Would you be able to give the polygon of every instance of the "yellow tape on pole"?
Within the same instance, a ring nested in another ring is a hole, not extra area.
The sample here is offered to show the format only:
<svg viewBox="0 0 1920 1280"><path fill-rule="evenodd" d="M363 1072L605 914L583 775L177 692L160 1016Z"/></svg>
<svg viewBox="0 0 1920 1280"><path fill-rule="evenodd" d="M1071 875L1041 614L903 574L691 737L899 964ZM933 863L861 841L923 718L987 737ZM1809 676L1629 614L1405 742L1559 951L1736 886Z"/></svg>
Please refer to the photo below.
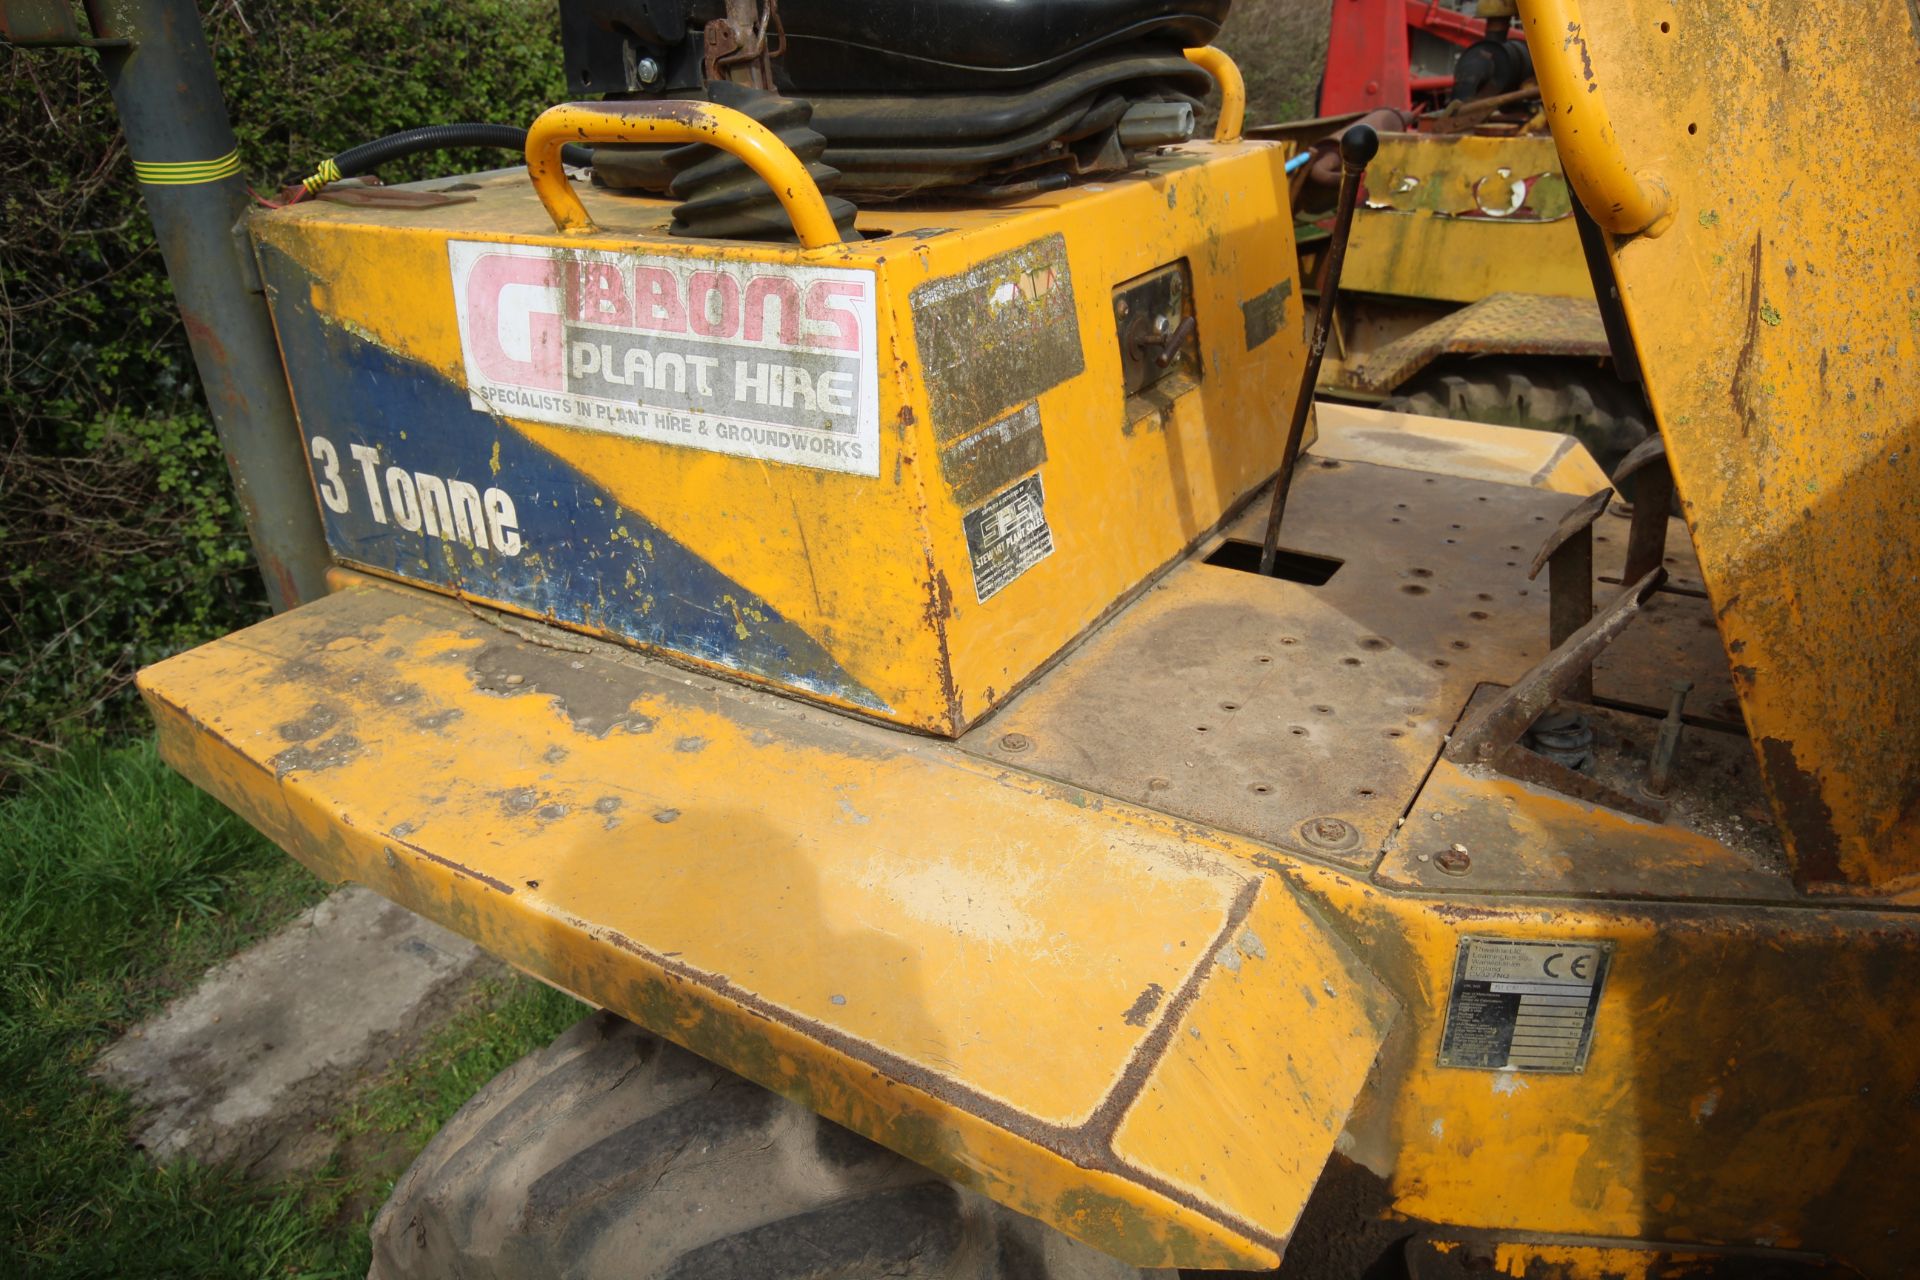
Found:
<svg viewBox="0 0 1920 1280"><path fill-rule="evenodd" d="M239 173L242 169L237 149L224 156L213 160L179 162L155 162L134 160L135 177L142 183L153 185L191 185L215 181Z"/></svg>

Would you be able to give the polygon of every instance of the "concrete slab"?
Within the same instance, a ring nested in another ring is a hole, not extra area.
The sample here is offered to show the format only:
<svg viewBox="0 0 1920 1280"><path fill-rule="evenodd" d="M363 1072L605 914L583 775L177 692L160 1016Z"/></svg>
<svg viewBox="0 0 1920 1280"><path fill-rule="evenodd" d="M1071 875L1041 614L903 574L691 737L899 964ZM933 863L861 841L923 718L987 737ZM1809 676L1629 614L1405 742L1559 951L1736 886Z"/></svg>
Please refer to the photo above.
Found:
<svg viewBox="0 0 1920 1280"><path fill-rule="evenodd" d="M233 1163L266 1180L319 1167L336 1143L320 1123L337 1113L353 1086L423 1040L478 978L501 967L470 943L363 888L341 889L267 939L209 972L195 989L105 1051L92 1069L98 1079L129 1091L140 1109L135 1141L161 1162L190 1156L204 1162Z"/></svg>

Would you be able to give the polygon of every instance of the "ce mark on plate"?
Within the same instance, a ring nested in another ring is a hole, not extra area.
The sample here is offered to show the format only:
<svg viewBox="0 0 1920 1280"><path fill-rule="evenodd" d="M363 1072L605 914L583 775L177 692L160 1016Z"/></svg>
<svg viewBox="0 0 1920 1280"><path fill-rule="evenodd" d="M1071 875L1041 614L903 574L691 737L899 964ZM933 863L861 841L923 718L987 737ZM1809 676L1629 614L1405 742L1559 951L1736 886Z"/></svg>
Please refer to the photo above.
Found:
<svg viewBox="0 0 1920 1280"><path fill-rule="evenodd" d="M1546 956L1542 963L1543 972L1550 978L1564 980L1569 978L1585 981L1591 980L1594 970L1595 952L1583 951L1575 953L1556 951Z"/></svg>
<svg viewBox="0 0 1920 1280"><path fill-rule="evenodd" d="M1534 939L1470 936L1460 939L1438 1066L1490 1070L1577 1073L1584 1070L1594 1035L1596 1019L1614 945L1611 940Z"/></svg>

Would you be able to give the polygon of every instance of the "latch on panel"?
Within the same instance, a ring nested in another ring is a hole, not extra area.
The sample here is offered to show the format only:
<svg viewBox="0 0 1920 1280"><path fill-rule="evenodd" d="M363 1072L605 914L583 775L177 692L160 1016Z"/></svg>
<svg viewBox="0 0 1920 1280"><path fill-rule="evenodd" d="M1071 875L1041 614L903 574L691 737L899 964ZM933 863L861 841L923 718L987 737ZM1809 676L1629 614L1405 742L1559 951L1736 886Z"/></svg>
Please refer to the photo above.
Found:
<svg viewBox="0 0 1920 1280"><path fill-rule="evenodd" d="M1190 271L1184 259L1120 284L1114 291L1114 313L1126 395L1134 395L1146 390L1177 370L1197 379L1200 371Z"/></svg>

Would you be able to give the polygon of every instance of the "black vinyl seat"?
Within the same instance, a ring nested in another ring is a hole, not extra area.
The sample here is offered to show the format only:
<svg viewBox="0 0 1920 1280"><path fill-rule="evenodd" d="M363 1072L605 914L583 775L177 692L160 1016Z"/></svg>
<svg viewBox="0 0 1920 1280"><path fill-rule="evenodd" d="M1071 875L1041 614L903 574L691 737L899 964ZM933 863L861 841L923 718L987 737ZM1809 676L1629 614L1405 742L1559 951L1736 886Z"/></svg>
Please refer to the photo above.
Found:
<svg viewBox="0 0 1920 1280"><path fill-rule="evenodd" d="M1231 0L782 0L778 10L789 40L782 68L796 90L844 93L938 89L981 90L1034 83L1054 75L1069 64L1123 46L1155 45L1173 50L1210 44L1227 14Z"/></svg>
<svg viewBox="0 0 1920 1280"><path fill-rule="evenodd" d="M847 232L855 210L847 196L871 203L945 190L977 199L1054 189L1080 179L1128 171L1158 147L1187 142L1195 125L1193 108L1213 87L1210 75L1182 52L1211 42L1227 15L1228 0L777 0L784 41L771 40L773 89L709 79L704 41L726 0L560 0L570 86L578 93L715 100L762 121L804 160ZM790 232L785 212L741 161L694 143L686 146L596 146L593 179L604 188L678 197L672 233L705 238L780 239Z"/></svg>

